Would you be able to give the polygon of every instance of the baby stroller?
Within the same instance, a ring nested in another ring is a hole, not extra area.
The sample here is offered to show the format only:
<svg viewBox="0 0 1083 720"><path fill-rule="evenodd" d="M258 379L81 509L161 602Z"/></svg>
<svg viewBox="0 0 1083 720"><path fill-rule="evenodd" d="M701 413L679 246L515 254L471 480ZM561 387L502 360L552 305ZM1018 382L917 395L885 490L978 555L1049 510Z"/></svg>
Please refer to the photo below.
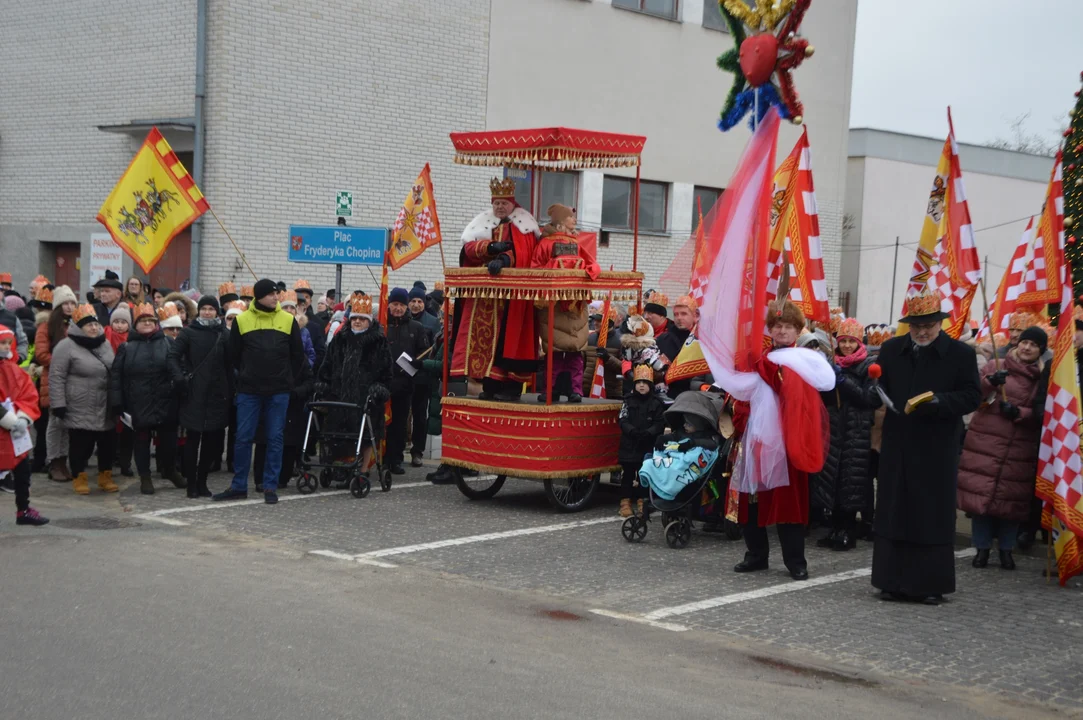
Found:
<svg viewBox="0 0 1083 720"><path fill-rule="evenodd" d="M661 512L667 545L672 548L684 548L690 543L694 521L701 521L706 527L723 528L731 540L733 535L725 520L725 501L729 474L725 470L731 440L727 439L715 450L700 448L684 449L674 441L647 458L644 465L653 464L651 472L640 472L639 479L640 485L648 488L649 496L641 515L633 515L625 520L621 528L622 535L627 542L640 542L646 537L653 512ZM665 411L666 421L670 428L682 428L685 414L703 418L716 433L723 413L723 399L709 392L684 392Z"/></svg>
<svg viewBox="0 0 1083 720"><path fill-rule="evenodd" d="M383 492L390 491L392 484L392 474L384 459L372 428L371 412L383 412L382 404L375 401L370 391L364 406L358 404L320 400L318 395L307 405L309 412L302 457L299 463L301 471L297 484L298 492L309 495L317 490L317 480L313 473L318 471L318 485L327 490L334 482L341 488L348 486L354 498L364 498L369 494L371 487L369 477L362 466L363 462L362 443L366 438L373 448L375 463L373 467ZM310 437L314 442L314 453L310 453ZM355 433L344 428L359 427ZM344 429L332 429L339 423ZM310 460L310 454L315 454L316 460Z"/></svg>

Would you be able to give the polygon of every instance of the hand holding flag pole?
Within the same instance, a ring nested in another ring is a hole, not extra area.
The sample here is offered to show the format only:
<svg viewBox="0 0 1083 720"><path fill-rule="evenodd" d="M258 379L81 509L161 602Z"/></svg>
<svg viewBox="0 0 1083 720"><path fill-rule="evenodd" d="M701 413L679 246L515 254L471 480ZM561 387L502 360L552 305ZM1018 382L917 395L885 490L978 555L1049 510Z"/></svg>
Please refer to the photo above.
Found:
<svg viewBox="0 0 1083 720"><path fill-rule="evenodd" d="M996 343L995 330L991 321L986 289L986 280L988 264L988 258L986 255L985 262L985 272L982 273L979 283L982 295L984 320L985 324L990 330L990 341L992 345L994 363L999 373L1002 369ZM1000 389L1003 402L1007 402L1006 391L1004 385L1000 385Z"/></svg>

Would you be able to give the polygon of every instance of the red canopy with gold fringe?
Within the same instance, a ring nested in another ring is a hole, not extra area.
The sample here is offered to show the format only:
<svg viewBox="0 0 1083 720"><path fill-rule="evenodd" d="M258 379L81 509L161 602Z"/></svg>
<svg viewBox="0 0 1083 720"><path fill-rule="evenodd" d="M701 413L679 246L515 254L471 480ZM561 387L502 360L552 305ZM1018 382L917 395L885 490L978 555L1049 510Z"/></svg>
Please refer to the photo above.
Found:
<svg viewBox="0 0 1083 720"><path fill-rule="evenodd" d="M640 164L640 156L647 137L560 127L533 129L451 133L450 137L456 150L455 163L468 165L528 168L535 166L552 169L635 167Z"/></svg>

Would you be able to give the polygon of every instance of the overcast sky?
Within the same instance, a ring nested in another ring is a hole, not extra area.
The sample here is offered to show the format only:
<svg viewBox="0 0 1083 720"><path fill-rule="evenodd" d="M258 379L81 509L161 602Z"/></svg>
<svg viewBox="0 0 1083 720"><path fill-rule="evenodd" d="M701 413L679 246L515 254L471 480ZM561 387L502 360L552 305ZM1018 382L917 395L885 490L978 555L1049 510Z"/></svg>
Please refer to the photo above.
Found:
<svg viewBox="0 0 1083 720"><path fill-rule="evenodd" d="M1010 137L1009 121L1029 110L1028 131L1053 140L1069 109L1074 105L1083 67L1083 0L859 0L855 51L850 128L871 127L939 138L946 135L946 107L950 104L958 141L978 144L1000 137Z"/></svg>

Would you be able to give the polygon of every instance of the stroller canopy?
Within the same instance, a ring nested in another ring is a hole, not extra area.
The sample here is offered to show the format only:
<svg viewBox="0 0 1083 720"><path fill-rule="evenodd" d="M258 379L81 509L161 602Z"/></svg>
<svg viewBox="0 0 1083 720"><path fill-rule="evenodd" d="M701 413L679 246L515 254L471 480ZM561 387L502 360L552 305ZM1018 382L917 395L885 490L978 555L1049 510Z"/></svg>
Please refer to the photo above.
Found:
<svg viewBox="0 0 1083 720"><path fill-rule="evenodd" d="M713 393L701 391L688 391L680 394L677 398L665 411L665 419L670 428L678 429L684 414L698 416L705 420L710 428L717 432L719 420L724 408L724 401L721 397Z"/></svg>

